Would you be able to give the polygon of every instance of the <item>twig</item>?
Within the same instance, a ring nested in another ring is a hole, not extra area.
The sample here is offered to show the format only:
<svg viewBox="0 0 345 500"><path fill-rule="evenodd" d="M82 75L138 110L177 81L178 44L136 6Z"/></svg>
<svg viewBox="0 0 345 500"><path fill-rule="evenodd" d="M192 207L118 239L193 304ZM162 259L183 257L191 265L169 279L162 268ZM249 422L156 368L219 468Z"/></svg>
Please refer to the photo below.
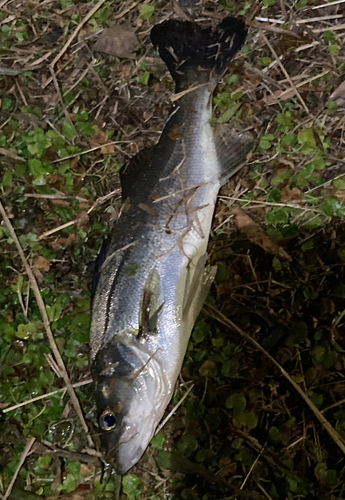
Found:
<svg viewBox="0 0 345 500"><path fill-rule="evenodd" d="M316 6L313 6L312 9L313 10L326 7L331 7L337 4L344 3L345 1L345 0L337 0L328 3Z"/></svg>
<svg viewBox="0 0 345 500"><path fill-rule="evenodd" d="M265 349L254 339L214 307L207 303L205 306L206 311L209 311L213 314L209 315L224 325L234 330L241 335L241 337L251 344L268 358L280 371L284 377L285 377L298 393L328 433L335 443L345 455L345 441L324 416L321 412L312 402L301 388L291 377L288 373Z"/></svg>
<svg viewBox="0 0 345 500"><path fill-rule="evenodd" d="M266 442L265 445L263 445L257 456L251 466L249 470L240 487L240 490L244 490L243 489L247 481L260 458L266 446ZM235 499L237 500L237 498Z"/></svg>
<svg viewBox="0 0 345 500"><path fill-rule="evenodd" d="M5 224L8 229L15 244L24 266L27 274L38 305L49 342L70 396L74 408L81 422L87 437L88 442L91 447L93 446L93 442L88 430L88 429L81 407L66 369L63 359L57 346L50 326L50 322L47 313L44 302L41 295L34 275L29 265L16 234L10 221L3 205L0 200L0 211L3 217Z"/></svg>
<svg viewBox="0 0 345 500"><path fill-rule="evenodd" d="M15 472L7 489L5 493L2 498L2 500L7 500L7 498L11 495L12 489L19 473L22 466L35 441L36 441L36 438L29 438L27 442L24 450L22 454L19 462Z"/></svg>
<svg viewBox="0 0 345 500"><path fill-rule="evenodd" d="M312 33L316 34L323 33L323 32L331 29L332 31L343 30L345 29L345 25L344 23L342 24L330 26L327 26L323 28L314 29L313 28Z"/></svg>
<svg viewBox="0 0 345 500"><path fill-rule="evenodd" d="M81 202L88 202L89 200L80 196L66 195L62 193L60 194L48 194L28 193L23 193L23 197L24 196L28 198L47 199L60 199L67 200L72 199L77 200Z"/></svg>
<svg viewBox="0 0 345 500"><path fill-rule="evenodd" d="M118 194L122 191L119 189L117 189L102 197L98 198L92 206L87 212L88 215L94 210L101 204L111 198L117 194ZM69 222L55 228L51 230L45 232L40 235L38 239L40 240L44 239L49 236L72 225L73 225L78 222L78 218L74 220Z"/></svg>
<svg viewBox="0 0 345 500"><path fill-rule="evenodd" d="M194 387L194 385L193 383L180 400L175 406L169 413L165 419L163 420L157 428L155 432L155 435L157 435L160 431L162 429L172 416L177 410L178 409Z"/></svg>
<svg viewBox="0 0 345 500"><path fill-rule="evenodd" d="M65 116L73 131L75 136L77 137L79 136L72 121L68 111L64 102L63 98L58 81L57 80L55 72L53 67L49 66L54 85L57 92Z"/></svg>
<svg viewBox="0 0 345 500"><path fill-rule="evenodd" d="M82 20L74 31L73 33L61 50L53 60L50 65L50 68L53 69L56 63L62 56L66 51L71 44L72 42L77 36L86 22L92 17L103 4L107 0L99 0L99 1L89 12Z"/></svg>
<svg viewBox="0 0 345 500"><path fill-rule="evenodd" d="M178 93L174 94L170 97L171 102L175 102L176 101L187 94L196 90L203 87L208 86L208 83L205 83L201 84L197 84L185 90Z"/></svg>
<svg viewBox="0 0 345 500"><path fill-rule="evenodd" d="M284 66L280 60L276 52L264 33L260 30L261 35L264 39L267 45L271 51L275 58L277 62L291 86L294 90L303 107L305 111L309 114L309 110L304 101L298 90L292 80L290 76L286 70Z"/></svg>
<svg viewBox="0 0 345 500"><path fill-rule="evenodd" d="M67 391L66 390L66 388L61 388L63 389L58 389L49 393L41 395L24 402L22 402L14 406L6 408L2 410L3 413L7 413L11 411L15 410L21 407L32 403L52 396L61 392ZM86 379L88 380L78 382L74 384L73 383L73 388L77 388L92 383L92 379Z"/></svg>
<svg viewBox="0 0 345 500"><path fill-rule="evenodd" d="M110 145L117 144L133 144L137 145L131 141L112 141L83 151L73 154L66 157L60 158L51 162L53 164L61 162L78 156L84 155ZM128 155L126 152L127 156L131 156L132 155ZM139 152L138 150L137 148L137 152Z"/></svg>
<svg viewBox="0 0 345 500"><path fill-rule="evenodd" d="M133 9L139 4L140 4L142 0L137 0L132 4L121 12L115 16L114 15L114 20L117 20L122 18L123 17Z"/></svg>

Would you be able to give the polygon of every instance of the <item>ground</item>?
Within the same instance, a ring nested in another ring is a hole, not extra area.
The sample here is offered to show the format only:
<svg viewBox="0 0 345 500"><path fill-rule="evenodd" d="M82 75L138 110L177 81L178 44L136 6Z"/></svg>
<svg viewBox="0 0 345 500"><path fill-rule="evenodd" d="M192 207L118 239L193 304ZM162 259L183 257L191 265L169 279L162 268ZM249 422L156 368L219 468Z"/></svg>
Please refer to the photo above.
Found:
<svg viewBox="0 0 345 500"><path fill-rule="evenodd" d="M345 181L343 132L344 114L344 3L323 4L322 0L236 2L232 0L204 3L194 15L191 2L71 1L0 1L0 96L0 184L3 209L1 219L0 292L0 489L4 499L170 499L202 500L237 499L345 499L344 475L345 431L344 341ZM210 240L209 261L218 265L216 280L194 330L174 397L167 410L172 413L140 462L123 478L116 476L93 448L99 446L89 366L90 289L92 266L103 239L122 208L118 170L142 148L156 143L169 109L174 82L148 40L152 25L169 17L195 17L215 23L227 15L245 16L249 29L246 45L228 70L214 96L214 120L251 129L257 136L257 145L243 170L221 189ZM85 416L83 423L74 408L66 384L73 383ZM49 318L41 320L44 303Z"/></svg>

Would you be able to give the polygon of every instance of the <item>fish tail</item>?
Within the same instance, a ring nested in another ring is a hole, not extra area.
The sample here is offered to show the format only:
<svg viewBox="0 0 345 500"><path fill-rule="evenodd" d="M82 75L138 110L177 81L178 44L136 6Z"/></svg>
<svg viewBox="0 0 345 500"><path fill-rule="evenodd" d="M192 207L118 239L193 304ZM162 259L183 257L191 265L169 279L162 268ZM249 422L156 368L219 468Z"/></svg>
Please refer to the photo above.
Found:
<svg viewBox="0 0 345 500"><path fill-rule="evenodd" d="M210 28L202 28L193 22L174 20L169 20L154 26L151 32L151 40L154 46L159 49L159 54L166 64L177 86L177 91L181 91L195 84L210 82L213 89L226 70L230 62L241 48L246 38L247 31L244 21L227 16L214 30Z"/></svg>

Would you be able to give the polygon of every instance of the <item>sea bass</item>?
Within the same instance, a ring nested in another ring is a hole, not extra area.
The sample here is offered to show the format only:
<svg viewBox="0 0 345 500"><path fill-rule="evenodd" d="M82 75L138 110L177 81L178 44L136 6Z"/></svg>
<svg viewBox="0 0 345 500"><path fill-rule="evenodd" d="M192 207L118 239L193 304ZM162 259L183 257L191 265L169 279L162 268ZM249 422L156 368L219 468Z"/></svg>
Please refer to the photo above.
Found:
<svg viewBox="0 0 345 500"><path fill-rule="evenodd" d="M122 474L128 471L143 455L172 396L185 354L191 331L207 295L214 276L214 268L206 267L208 239L219 188L244 164L253 144L253 136L248 133L240 133L227 125L219 128L210 126L212 92L232 59L244 43L246 32L245 24L240 20L226 17L215 30L203 29L190 22L170 20L155 26L151 32L151 39L175 80L178 99L175 103L158 143L153 149L140 153L121 174L123 209L120 219L115 224L104 253L98 260L97 285L93 301L91 333L91 357L99 424L102 442L118 473Z"/></svg>

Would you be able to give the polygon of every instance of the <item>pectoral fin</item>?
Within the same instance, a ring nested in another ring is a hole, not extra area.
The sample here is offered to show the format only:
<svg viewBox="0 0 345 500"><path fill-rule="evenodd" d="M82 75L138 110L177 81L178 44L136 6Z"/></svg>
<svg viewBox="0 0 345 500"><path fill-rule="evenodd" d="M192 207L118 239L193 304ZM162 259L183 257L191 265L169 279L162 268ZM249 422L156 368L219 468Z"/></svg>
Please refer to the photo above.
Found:
<svg viewBox="0 0 345 500"><path fill-rule="evenodd" d="M217 270L217 266L204 266L208 255L204 254L199 260L195 268L193 275L191 277L191 270L188 271L186 287L186 292L184 298L182 320L187 321L194 325L199 314L206 299Z"/></svg>
<svg viewBox="0 0 345 500"><path fill-rule="evenodd" d="M242 131L229 124L217 124L214 130L214 136L217 155L221 168L220 180L222 185L226 183L230 177L243 167L247 160L249 154L254 147L255 139L254 135L248 131Z"/></svg>

